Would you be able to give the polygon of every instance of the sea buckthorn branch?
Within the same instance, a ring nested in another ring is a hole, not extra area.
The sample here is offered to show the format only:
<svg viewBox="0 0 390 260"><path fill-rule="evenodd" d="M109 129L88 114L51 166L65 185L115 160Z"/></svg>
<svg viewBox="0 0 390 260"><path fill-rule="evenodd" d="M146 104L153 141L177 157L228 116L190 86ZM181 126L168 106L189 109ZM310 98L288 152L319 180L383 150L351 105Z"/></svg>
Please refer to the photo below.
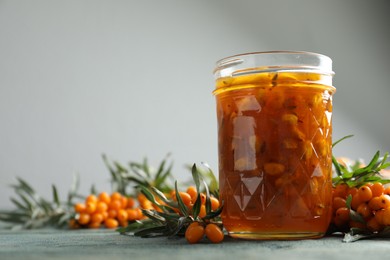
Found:
<svg viewBox="0 0 390 260"><path fill-rule="evenodd" d="M222 207L217 198L210 195L209 188L195 164L191 168L193 180L195 184L195 191L190 187L186 190L192 193L192 198L189 193L179 191L177 183L175 181L175 189L169 200L164 193L154 187L149 188L144 186L140 186L140 190L143 195L157 207L157 209L143 209L143 214L149 218L131 223L126 227L117 230L122 234L127 234L131 233L135 236L146 237L166 236L170 237L178 235L181 236L185 235L187 239L190 243L198 242L202 238L205 233L211 242L220 242L221 225L219 216L222 210ZM193 231L188 227L197 226ZM201 186L205 188L205 194L201 190ZM211 224L215 225L207 228ZM197 235L193 236L194 231Z"/></svg>
<svg viewBox="0 0 390 260"><path fill-rule="evenodd" d="M340 232L344 233L344 242L352 242L361 239L365 239L375 237L390 237L390 186L386 186L390 181L389 176L382 175L390 165L387 151L382 158L378 150L367 165L359 161L354 161L332 158L334 167L333 190L333 215L331 224L328 233ZM333 144L333 146L343 140L352 136L347 136Z"/></svg>

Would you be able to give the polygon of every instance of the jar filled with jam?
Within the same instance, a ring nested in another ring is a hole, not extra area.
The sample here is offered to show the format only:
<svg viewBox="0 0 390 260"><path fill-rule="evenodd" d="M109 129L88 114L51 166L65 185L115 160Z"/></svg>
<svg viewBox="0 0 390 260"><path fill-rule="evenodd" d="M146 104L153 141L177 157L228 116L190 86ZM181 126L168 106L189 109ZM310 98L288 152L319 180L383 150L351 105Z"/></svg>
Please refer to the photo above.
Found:
<svg viewBox="0 0 390 260"><path fill-rule="evenodd" d="M218 61L214 73L216 80L215 96L217 108L220 198L223 202L222 222L231 237L249 239L291 239L318 238L325 234L331 219L332 185L332 96L336 89L332 85L332 60L328 57L320 54L305 52L276 51L243 54L229 57Z"/></svg>

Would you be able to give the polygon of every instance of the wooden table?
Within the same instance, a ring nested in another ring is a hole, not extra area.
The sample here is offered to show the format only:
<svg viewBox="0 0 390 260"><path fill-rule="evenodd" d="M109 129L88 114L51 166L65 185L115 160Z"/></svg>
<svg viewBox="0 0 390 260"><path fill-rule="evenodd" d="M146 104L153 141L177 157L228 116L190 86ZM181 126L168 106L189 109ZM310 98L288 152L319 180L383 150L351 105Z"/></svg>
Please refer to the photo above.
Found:
<svg viewBox="0 0 390 260"><path fill-rule="evenodd" d="M20 231L0 230L0 260L11 259L91 259L95 260L134 259L231 259L239 260L244 259L286 259L290 260L297 259L325 259L329 260L338 259L351 259L358 260L389 259L390 253L390 240L364 240L351 243L343 243L342 238L336 236L313 240L287 241L249 241L226 238L222 244L210 244L206 240L194 245L188 244L184 238L139 238L131 236L120 235L113 230L62 230L44 229L42 230L26 230Z"/></svg>

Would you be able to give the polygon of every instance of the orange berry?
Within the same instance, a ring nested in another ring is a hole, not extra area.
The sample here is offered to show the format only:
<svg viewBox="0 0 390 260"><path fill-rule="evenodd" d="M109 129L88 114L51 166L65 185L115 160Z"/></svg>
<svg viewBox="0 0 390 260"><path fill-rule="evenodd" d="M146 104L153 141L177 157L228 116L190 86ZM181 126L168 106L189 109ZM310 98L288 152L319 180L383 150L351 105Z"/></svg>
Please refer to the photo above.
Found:
<svg viewBox="0 0 390 260"><path fill-rule="evenodd" d="M127 220L132 221L139 219L139 215L137 209L127 209L126 211L128 216L127 219Z"/></svg>
<svg viewBox="0 0 390 260"><path fill-rule="evenodd" d="M389 226L390 224L390 208L387 208L381 211L382 213L382 223L378 221L380 223L384 225Z"/></svg>
<svg viewBox="0 0 390 260"><path fill-rule="evenodd" d="M337 197L346 198L348 190L348 185L343 183L344 184L341 184L337 185L334 189L334 197Z"/></svg>
<svg viewBox="0 0 390 260"><path fill-rule="evenodd" d="M350 195L355 196L357 193L358 189L356 187L352 187L348 189L347 196Z"/></svg>
<svg viewBox="0 0 390 260"><path fill-rule="evenodd" d="M219 208L220 204L219 200L218 199L214 197L210 197L211 204L211 208L214 212L215 211Z"/></svg>
<svg viewBox="0 0 390 260"><path fill-rule="evenodd" d="M378 222L375 217L372 218L367 221L367 227L370 231L374 232L378 232L382 230L383 228L384 227L380 224Z"/></svg>
<svg viewBox="0 0 390 260"><path fill-rule="evenodd" d="M345 207L341 207L336 210L335 217L336 218L340 220L339 222L343 223L347 223L350 219L350 211L349 209Z"/></svg>
<svg viewBox="0 0 390 260"><path fill-rule="evenodd" d="M77 220L78 220L78 223L82 225L85 225L89 223L91 219L91 216L89 214L85 213L80 213Z"/></svg>
<svg viewBox="0 0 390 260"><path fill-rule="evenodd" d="M126 210L125 209L121 209L119 210L118 210L117 214L117 218L119 221L120 222L127 221L128 217L128 214Z"/></svg>
<svg viewBox="0 0 390 260"><path fill-rule="evenodd" d="M358 189L358 194L360 199L362 202L366 202L370 200L372 197L372 192L370 187L367 184L362 186Z"/></svg>
<svg viewBox="0 0 390 260"><path fill-rule="evenodd" d="M96 229L100 228L101 224L101 222L92 222L88 224L88 228L95 229Z"/></svg>
<svg viewBox="0 0 390 260"><path fill-rule="evenodd" d="M86 204L89 202L95 203L96 204L98 200L99 199L95 196L97 195L91 194L87 196L85 200Z"/></svg>
<svg viewBox="0 0 390 260"><path fill-rule="evenodd" d="M384 225L384 211L386 210L381 209L383 210L379 210L375 211L375 218L377 222L381 225Z"/></svg>
<svg viewBox="0 0 390 260"><path fill-rule="evenodd" d="M188 193L184 192L179 192L179 195L184 204L184 205L188 206L191 205L192 201L191 197Z"/></svg>
<svg viewBox="0 0 390 260"><path fill-rule="evenodd" d="M109 209L117 210L121 209L121 202L120 200L112 199L108 206Z"/></svg>
<svg viewBox="0 0 390 260"><path fill-rule="evenodd" d="M87 202L86 203L86 207L85 212L89 214L91 214L95 212L96 210L96 206L97 206L96 202L89 201Z"/></svg>
<svg viewBox="0 0 390 260"><path fill-rule="evenodd" d="M122 197L122 195L118 192L113 192L111 195L111 200L120 200Z"/></svg>
<svg viewBox="0 0 390 260"><path fill-rule="evenodd" d="M351 208L354 210L356 210L358 206L362 203L364 202L360 199L359 193L356 193L352 198L351 204Z"/></svg>
<svg viewBox="0 0 390 260"><path fill-rule="evenodd" d="M148 200L144 194L143 193L139 193L137 196L137 199L139 202L141 204L146 201L148 201Z"/></svg>
<svg viewBox="0 0 390 260"><path fill-rule="evenodd" d="M390 195L390 186L387 186L384 190L384 192L383 193L387 195Z"/></svg>
<svg viewBox="0 0 390 260"><path fill-rule="evenodd" d="M103 220L106 220L108 217L108 211L104 211L102 212L99 213L103 216Z"/></svg>
<svg viewBox="0 0 390 260"><path fill-rule="evenodd" d="M206 214L206 209L205 205L201 205L199 215L200 218L204 218L205 217L207 213Z"/></svg>
<svg viewBox="0 0 390 260"><path fill-rule="evenodd" d="M205 229L205 233L207 237L210 241L214 243L218 243L222 241L224 239L224 235L221 229L215 224L211 223L212 224L208 224Z"/></svg>
<svg viewBox="0 0 390 260"><path fill-rule="evenodd" d="M97 212L93 214L92 214L91 218L91 222L93 223L97 223L101 224L103 222L104 218L102 214L98 212Z"/></svg>
<svg viewBox="0 0 390 260"><path fill-rule="evenodd" d="M111 199L110 195L106 192L101 192L98 196L98 200L102 202L104 202L108 205L110 203Z"/></svg>
<svg viewBox="0 0 390 260"><path fill-rule="evenodd" d="M120 200L121 202L121 208L123 209L127 208L128 201L127 197L123 196L122 197Z"/></svg>
<svg viewBox="0 0 390 260"><path fill-rule="evenodd" d="M84 203L77 203L74 205L74 209L76 213L81 213L85 212L86 206Z"/></svg>
<svg viewBox="0 0 390 260"><path fill-rule="evenodd" d="M196 243L200 241L204 235L204 227L200 225L195 225L191 226L191 225L186 229L185 236L186 240L191 244L192 244Z"/></svg>
<svg viewBox="0 0 390 260"><path fill-rule="evenodd" d="M119 226L119 222L115 219L111 218L107 218L104 223L105 227L107 228L114 229L112 228L117 228Z"/></svg>
<svg viewBox="0 0 390 260"><path fill-rule="evenodd" d="M200 196L201 200L201 204L204 205L206 201L206 195L203 193L201 193Z"/></svg>
<svg viewBox="0 0 390 260"><path fill-rule="evenodd" d="M385 189L382 183L377 182L375 183L370 187L372 192L372 197L378 197L383 194Z"/></svg>
<svg viewBox="0 0 390 260"><path fill-rule="evenodd" d="M380 198L381 206L381 208L386 209L390 207L390 196L388 195L382 195L377 198Z"/></svg>
<svg viewBox="0 0 390 260"><path fill-rule="evenodd" d="M108 212L108 218L116 218L117 216L117 210L111 209L110 209L106 212Z"/></svg>
<svg viewBox="0 0 390 260"><path fill-rule="evenodd" d="M192 203L195 203L197 196L198 193L197 192L196 187L192 186L191 186L189 187L188 187L186 191L191 197Z"/></svg>
<svg viewBox="0 0 390 260"><path fill-rule="evenodd" d="M374 210L385 209L390 207L390 196L385 194L378 197L374 197L374 198L370 200L369 205L370 208Z"/></svg>
<svg viewBox="0 0 390 260"><path fill-rule="evenodd" d="M372 211L368 205L367 203L361 203L357 208L357 213L358 213L365 219L371 218L373 216Z"/></svg>
<svg viewBox="0 0 390 260"><path fill-rule="evenodd" d="M346 207L346 200L340 197L334 197L333 202L333 211L335 211L340 208L345 207Z"/></svg>
<svg viewBox="0 0 390 260"><path fill-rule="evenodd" d="M98 201L96 205L96 212L103 212L108 210L108 206L107 203L106 203L102 201Z"/></svg>
<svg viewBox="0 0 390 260"><path fill-rule="evenodd" d="M131 197L128 197L127 200L127 208L133 208L135 205L135 199Z"/></svg>
<svg viewBox="0 0 390 260"><path fill-rule="evenodd" d="M139 208L135 208L135 209L137 212L137 218L138 216L137 220L145 218L145 217L141 209L142 208L137 207Z"/></svg>

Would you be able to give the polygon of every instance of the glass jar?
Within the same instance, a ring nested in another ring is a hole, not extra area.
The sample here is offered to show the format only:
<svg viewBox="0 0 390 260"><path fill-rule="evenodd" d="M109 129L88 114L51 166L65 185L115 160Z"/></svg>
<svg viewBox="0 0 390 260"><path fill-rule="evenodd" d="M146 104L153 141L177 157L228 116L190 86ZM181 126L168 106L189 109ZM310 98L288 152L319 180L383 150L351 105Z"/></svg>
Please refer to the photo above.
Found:
<svg viewBox="0 0 390 260"><path fill-rule="evenodd" d="M332 62L329 57L315 53L303 52L276 51L243 54L229 57L218 61L214 73L216 80L216 88L213 93L216 98L218 126L219 174L220 190L220 198L225 204L221 215L223 224L230 236L248 239L296 239L321 237L325 234L331 219L332 185L332 157L331 153L332 139L332 96L336 89L332 85Z"/></svg>

